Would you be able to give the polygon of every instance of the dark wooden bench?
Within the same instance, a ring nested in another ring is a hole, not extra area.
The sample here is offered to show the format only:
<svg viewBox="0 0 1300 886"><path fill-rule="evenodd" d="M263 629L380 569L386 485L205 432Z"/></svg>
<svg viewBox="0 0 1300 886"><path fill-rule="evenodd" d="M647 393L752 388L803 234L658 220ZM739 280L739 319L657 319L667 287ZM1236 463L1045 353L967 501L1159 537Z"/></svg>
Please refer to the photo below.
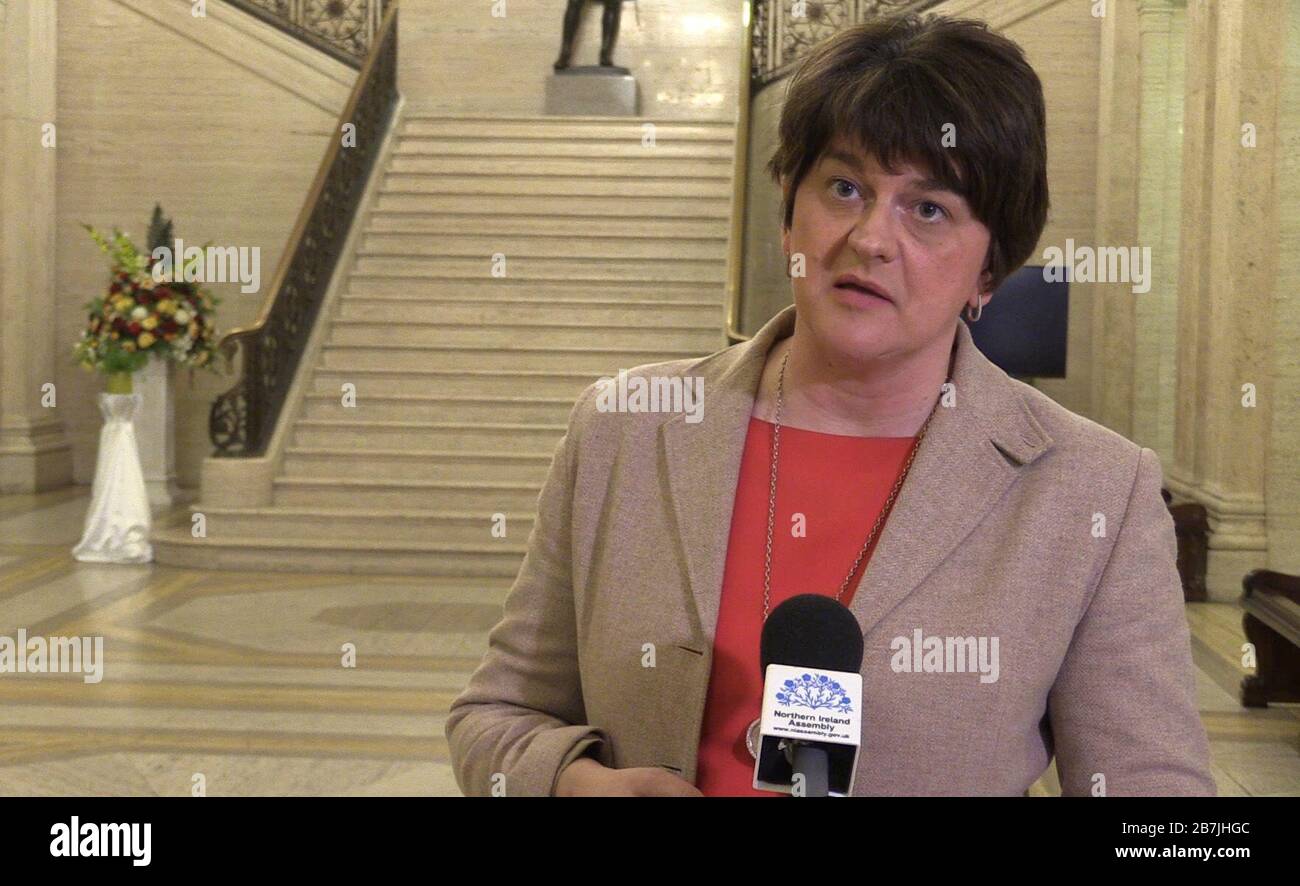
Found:
<svg viewBox="0 0 1300 886"><path fill-rule="evenodd" d="M1255 646L1257 671L1243 679L1241 686L1241 703L1248 707L1266 707L1270 703L1300 703L1300 577L1267 570L1254 570L1243 578L1243 626L1247 639Z"/></svg>

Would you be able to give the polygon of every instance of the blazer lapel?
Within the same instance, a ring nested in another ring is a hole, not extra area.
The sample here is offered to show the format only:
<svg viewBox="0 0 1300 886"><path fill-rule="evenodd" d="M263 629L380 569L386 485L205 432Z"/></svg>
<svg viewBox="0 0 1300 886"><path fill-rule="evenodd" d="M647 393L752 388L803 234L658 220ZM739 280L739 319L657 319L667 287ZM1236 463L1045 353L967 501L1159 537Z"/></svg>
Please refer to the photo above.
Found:
<svg viewBox="0 0 1300 886"><path fill-rule="evenodd" d="M1036 421L1007 376L977 350L964 323L959 322L953 368L954 404L938 407L849 607L865 634L920 584L984 518L1016 478L1016 467L1034 460L1051 446L1051 441ZM765 359L773 343L793 332L796 309L790 305L771 319L749 341L730 347L696 368L704 380L704 419L690 424L682 413L661 425L664 464L681 546L690 581L690 600L685 601L700 643L711 643L715 633L739 471L750 418Z"/></svg>
<svg viewBox="0 0 1300 886"><path fill-rule="evenodd" d="M918 586L982 522L1016 479L1019 466L1035 461L1053 442L1035 419L1009 377L978 351L964 322L958 322L952 378L952 403L938 407L883 529L850 606L865 635Z"/></svg>
<svg viewBox="0 0 1300 886"><path fill-rule="evenodd" d="M733 345L702 364L697 370L704 380L704 413L701 421L687 424L682 413L661 425L663 456L680 542L687 565L691 587L689 600L684 601L693 618L698 642L711 645L715 632L736 490L750 418L767 353L776 341L792 332L795 320L794 306L789 306L766 323L749 341Z"/></svg>

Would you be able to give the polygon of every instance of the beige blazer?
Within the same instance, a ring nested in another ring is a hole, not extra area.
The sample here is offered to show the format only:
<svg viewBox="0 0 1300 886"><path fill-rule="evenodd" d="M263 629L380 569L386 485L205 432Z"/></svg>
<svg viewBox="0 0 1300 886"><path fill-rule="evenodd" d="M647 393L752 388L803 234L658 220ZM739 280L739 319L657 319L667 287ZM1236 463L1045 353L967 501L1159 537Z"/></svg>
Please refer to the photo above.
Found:
<svg viewBox="0 0 1300 886"><path fill-rule="evenodd" d="M1064 795L1214 794L1205 732L1199 716L1172 521L1161 496L1161 466L1154 452L1068 410L1000 370L979 352L960 322L953 371L955 404L938 408L850 605L864 633L862 741L853 794L1023 794L1056 756ZM628 375L703 377L703 421L687 422L687 413L604 412L597 409L595 383L577 400L543 489L527 552L483 660L450 710L445 729L455 776L464 794L548 795L561 768L589 750L612 767L660 766L693 782L740 460L765 356L774 342L792 333L796 309L790 305L747 341L704 357L639 366ZM998 638L998 680L983 683L975 672L900 672L896 639L920 629L923 637Z"/></svg>

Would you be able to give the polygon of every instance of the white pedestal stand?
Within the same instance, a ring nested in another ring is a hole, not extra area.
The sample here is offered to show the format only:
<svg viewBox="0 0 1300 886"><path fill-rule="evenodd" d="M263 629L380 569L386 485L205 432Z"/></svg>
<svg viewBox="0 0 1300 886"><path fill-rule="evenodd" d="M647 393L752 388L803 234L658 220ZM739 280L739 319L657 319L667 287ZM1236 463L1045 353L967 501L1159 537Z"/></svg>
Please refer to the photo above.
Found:
<svg viewBox="0 0 1300 886"><path fill-rule="evenodd" d="M151 514L132 419L141 409L143 398L139 392L130 394L99 394L99 408L106 421L101 431L91 505L87 514L83 536L72 551L78 561L108 563L148 563L154 559L150 542Z"/></svg>

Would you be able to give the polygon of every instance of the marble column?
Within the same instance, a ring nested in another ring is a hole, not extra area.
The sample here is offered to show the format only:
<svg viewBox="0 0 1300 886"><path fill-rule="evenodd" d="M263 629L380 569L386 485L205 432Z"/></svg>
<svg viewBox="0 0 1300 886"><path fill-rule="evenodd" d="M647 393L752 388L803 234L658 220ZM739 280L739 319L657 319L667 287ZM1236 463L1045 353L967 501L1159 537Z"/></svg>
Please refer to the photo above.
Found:
<svg viewBox="0 0 1300 886"><path fill-rule="evenodd" d="M56 148L43 145L46 125L56 122L57 5L47 0L6 0L0 60L3 70L0 101L0 194L0 318L0 489L4 492L31 492L70 484L72 477L71 449L59 411L64 402L54 388L57 359L70 359L71 344L63 348L55 336L55 250Z"/></svg>
<svg viewBox="0 0 1300 886"><path fill-rule="evenodd" d="M1291 0L1285 30L1287 37L1284 76L1279 108L1279 136L1285 141L1278 153L1277 196L1279 215L1278 276L1273 298L1274 310L1274 383L1279 394L1273 417L1269 453L1266 508L1269 543L1269 569L1300 575L1300 297L1300 175L1300 0Z"/></svg>
<svg viewBox="0 0 1300 886"><path fill-rule="evenodd" d="M1140 74L1139 161L1137 232L1136 246L1151 248L1150 289L1144 293L1128 293L1133 302L1134 316L1130 437L1157 452L1163 465L1172 465L1175 408L1178 277L1177 251L1181 149L1182 21L1185 15L1185 0L1138 0Z"/></svg>
<svg viewBox="0 0 1300 886"><path fill-rule="evenodd" d="M1138 280L1131 266L1129 280L1090 283L1093 295L1092 418L1156 451L1166 469L1173 461L1178 236L1183 24L1185 0L1140 0L1136 3L1111 5L1103 22L1099 108L1097 220L1095 247L1127 250L1145 260L1145 249L1150 249L1149 290L1135 293Z"/></svg>
<svg viewBox="0 0 1300 886"><path fill-rule="evenodd" d="M1275 174L1281 149L1278 108L1288 8L1287 0L1192 0L1188 3L1182 227L1180 237L1175 455L1166 483L1177 496L1205 504L1211 529L1207 585L1212 599L1236 599L1244 572L1268 565L1265 496L1271 422L1281 398L1295 398L1275 383L1272 351L1275 319L1273 307L1279 247Z"/></svg>
<svg viewBox="0 0 1300 886"><path fill-rule="evenodd" d="M1096 222L1094 249L1139 246L1140 106L1133 98L1141 94L1141 61L1139 48L1138 5L1131 3L1109 3L1101 25ZM1093 297L1092 374L1091 417L1128 438L1133 435L1136 298L1130 282L1094 282L1087 285Z"/></svg>

